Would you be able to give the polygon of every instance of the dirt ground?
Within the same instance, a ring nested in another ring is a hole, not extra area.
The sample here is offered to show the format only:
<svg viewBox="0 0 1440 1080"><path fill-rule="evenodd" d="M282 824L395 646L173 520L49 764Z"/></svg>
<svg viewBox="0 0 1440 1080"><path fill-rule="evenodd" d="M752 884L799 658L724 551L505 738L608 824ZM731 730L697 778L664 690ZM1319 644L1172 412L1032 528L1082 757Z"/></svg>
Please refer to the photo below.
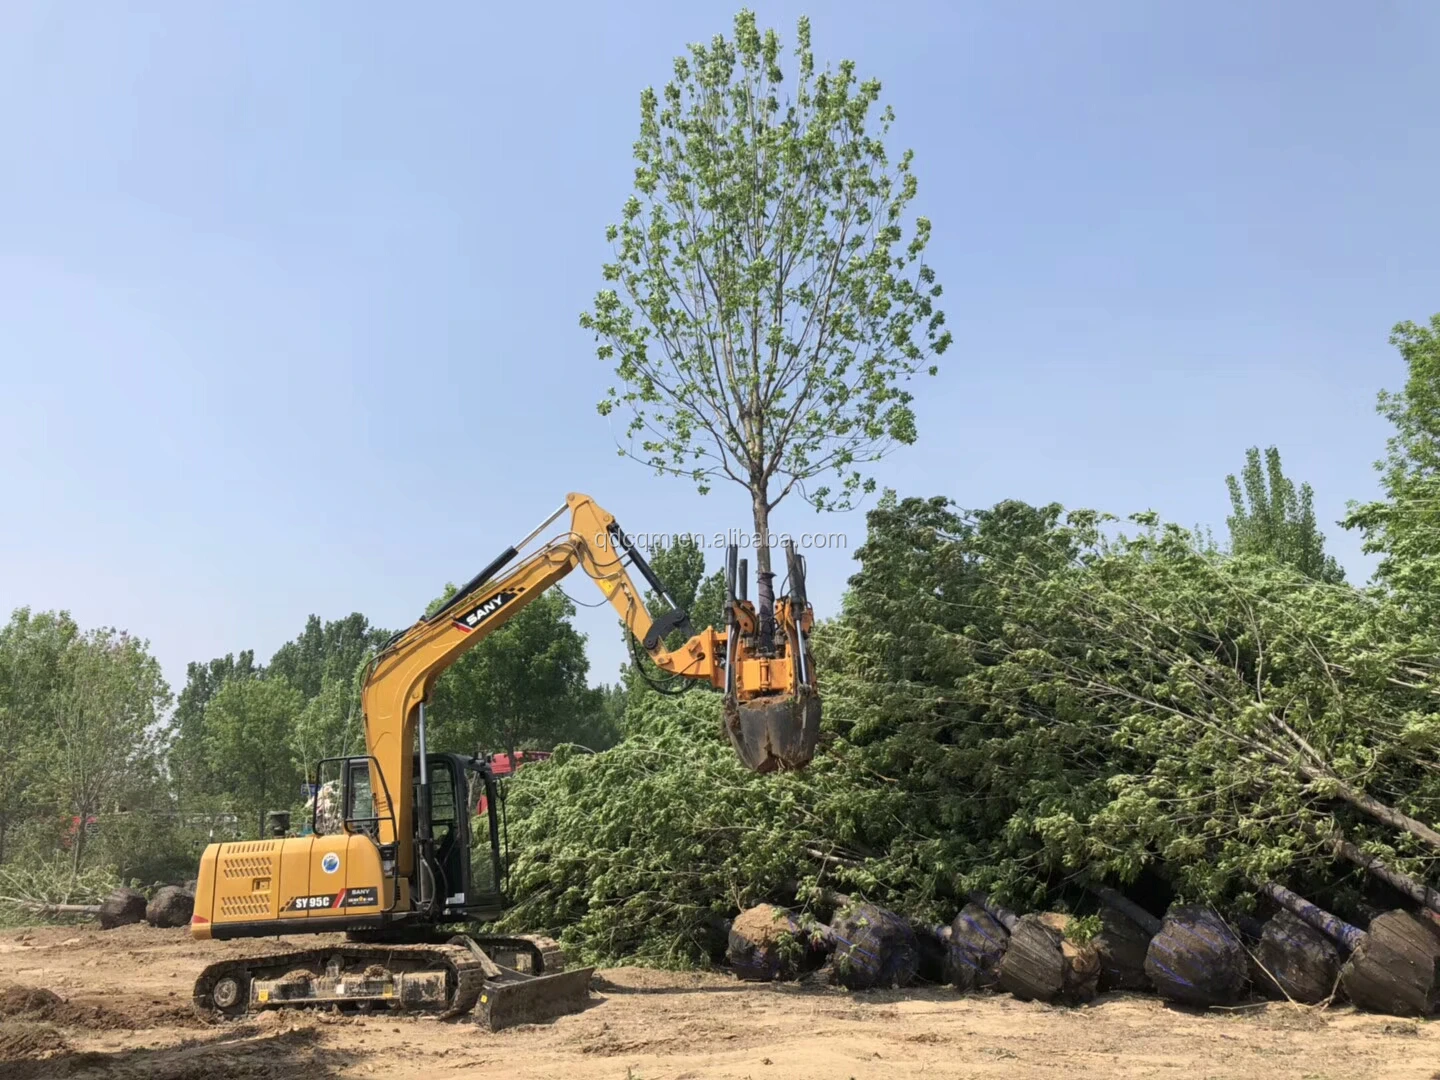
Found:
<svg viewBox="0 0 1440 1080"><path fill-rule="evenodd" d="M893 1077L976 1078L1122 1077L1427 1080L1440 1079L1440 1025L1357 1013L1349 1008L1322 1010L1275 1004L1202 1014L1174 1009L1146 996L1112 996L1080 1009L1019 1003L1007 997L961 997L944 989L856 995L821 987L742 985L723 975L686 975L630 969L599 971L591 1008L553 1023L490 1034L464 1022L379 1015L345 1016L315 1012L270 1014L246 1023L207 1024L190 1015L192 979L204 964L227 955L270 950L274 942L194 943L183 930L156 930L143 925L112 931L57 927L0 933L0 1078L10 1080L311 1080L369 1077L504 1077L516 1080L681 1080L687 1078L868 1080Z"/></svg>

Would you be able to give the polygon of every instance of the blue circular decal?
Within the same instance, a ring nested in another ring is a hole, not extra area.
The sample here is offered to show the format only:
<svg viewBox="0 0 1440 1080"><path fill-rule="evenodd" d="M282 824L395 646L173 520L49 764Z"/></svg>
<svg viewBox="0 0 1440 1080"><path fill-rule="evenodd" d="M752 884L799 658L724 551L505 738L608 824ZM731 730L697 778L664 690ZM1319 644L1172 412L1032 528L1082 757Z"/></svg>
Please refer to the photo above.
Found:
<svg viewBox="0 0 1440 1080"><path fill-rule="evenodd" d="M330 874L337 872L340 866L340 857L335 852L329 852L323 856L321 864L322 869L325 873Z"/></svg>

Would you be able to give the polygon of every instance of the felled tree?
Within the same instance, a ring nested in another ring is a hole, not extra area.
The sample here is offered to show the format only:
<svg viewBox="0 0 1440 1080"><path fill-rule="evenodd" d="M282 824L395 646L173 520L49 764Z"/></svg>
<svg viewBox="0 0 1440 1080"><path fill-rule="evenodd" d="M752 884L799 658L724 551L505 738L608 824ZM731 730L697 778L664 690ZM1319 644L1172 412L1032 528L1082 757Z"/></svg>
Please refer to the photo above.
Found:
<svg viewBox="0 0 1440 1080"><path fill-rule="evenodd" d="M628 955L669 966L702 963L726 944L721 921L760 901L777 899L814 865L806 850L824 830L805 809L808 775L761 776L744 770L718 732L719 697L690 693L678 698L650 695L641 716L629 718L634 730L618 747L588 755L563 746L545 766L520 771L511 782L507 805L515 862L511 882L518 899L502 924L531 932L553 933L588 962L613 962Z"/></svg>
<svg viewBox="0 0 1440 1080"><path fill-rule="evenodd" d="M769 516L793 490L818 508L844 508L871 486L862 469L896 443L913 443L917 426L905 382L945 351L951 339L935 302L942 291L922 257L932 232L928 219L916 217L906 238L905 213L917 190L909 150L893 162L885 146L893 112L879 108L880 81L858 79L852 60L817 73L807 19L798 21L795 82L786 96L778 35L758 28L753 12L738 13L732 41L718 35L675 61L674 78L661 93L643 91L634 191L607 235L616 248L592 310L580 316L621 381L599 403L600 413L628 412L627 444L619 451L663 473L691 477L704 494L718 477L745 487L750 499L756 544L757 604L763 622L773 611Z"/></svg>
<svg viewBox="0 0 1440 1080"><path fill-rule="evenodd" d="M870 532L825 661L830 720L886 785L853 796L852 847L886 850L874 824L893 813L910 823L911 841L884 855L923 850L927 864L1025 905L1040 905L1049 880L1081 870L1131 881L1145 865L1161 862L1186 895L1216 897L1243 878L1331 862L1323 838L1339 823L1369 851L1404 872L1422 878L1440 846L1433 827L1440 777L1434 766L1434 637L1390 601L1347 587L1325 587L1268 557L1223 558L1197 549L1189 535L1139 515L1140 534L1124 538L1100 515L1006 503L987 511L961 513L943 500L886 499L869 516Z"/></svg>

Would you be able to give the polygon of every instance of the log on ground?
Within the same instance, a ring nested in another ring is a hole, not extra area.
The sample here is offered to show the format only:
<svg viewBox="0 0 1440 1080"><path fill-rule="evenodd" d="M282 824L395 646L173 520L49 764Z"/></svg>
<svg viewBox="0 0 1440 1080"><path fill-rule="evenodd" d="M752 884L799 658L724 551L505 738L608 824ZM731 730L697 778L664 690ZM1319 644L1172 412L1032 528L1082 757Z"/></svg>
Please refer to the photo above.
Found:
<svg viewBox="0 0 1440 1080"><path fill-rule="evenodd" d="M193 914L194 896L179 886L170 885L160 888L151 899L145 911L145 920L153 926L163 928L174 928L188 925Z"/></svg>
<svg viewBox="0 0 1440 1080"><path fill-rule="evenodd" d="M1047 914L1022 916L1011 934L1008 946L999 966L998 984L1000 988L1023 1000L1084 1002L1096 994L1100 966L1097 952L1091 944L1081 945L1067 940L1063 935L1069 920L1064 914Z"/></svg>
<svg viewBox="0 0 1440 1080"><path fill-rule="evenodd" d="M979 903L971 902L965 905L952 922L945 963L945 981L965 992L994 987L997 983L999 965L1008 945L1009 931Z"/></svg>
<svg viewBox="0 0 1440 1080"><path fill-rule="evenodd" d="M831 933L835 949L830 970L833 982L853 990L908 986L914 979L919 965L919 951L914 932L906 920L895 913L870 904L860 904L839 910L831 921Z"/></svg>
<svg viewBox="0 0 1440 1080"><path fill-rule="evenodd" d="M100 904L98 915L101 929L112 929L141 922L145 919L147 904L145 896L132 888L120 887L111 892Z"/></svg>
<svg viewBox="0 0 1440 1080"><path fill-rule="evenodd" d="M768 904L762 904L742 912L730 925L726 958L738 977L750 981L767 981L793 979L803 972L817 967L823 958L823 950L811 946L809 934L800 919L784 908Z"/></svg>
<svg viewBox="0 0 1440 1080"><path fill-rule="evenodd" d="M1342 970L1341 983L1351 1002L1361 1009L1401 1016L1428 1016L1434 1014L1440 1002L1440 929L1403 909L1384 913L1371 922L1365 941L1354 951Z"/></svg>
<svg viewBox="0 0 1440 1080"><path fill-rule="evenodd" d="M1240 940L1213 911L1198 905L1183 905L1168 912L1159 931L1151 940L1143 968L1158 993L1167 1000L1200 1007L1229 1004L1239 999L1246 987L1249 967L1249 957Z"/></svg>
<svg viewBox="0 0 1440 1080"><path fill-rule="evenodd" d="M1264 924L1256 951L1255 988L1267 997L1292 1000L1305 1004L1317 1004L1328 999L1336 991L1342 960L1339 950L1326 936L1287 910L1282 910Z"/></svg>

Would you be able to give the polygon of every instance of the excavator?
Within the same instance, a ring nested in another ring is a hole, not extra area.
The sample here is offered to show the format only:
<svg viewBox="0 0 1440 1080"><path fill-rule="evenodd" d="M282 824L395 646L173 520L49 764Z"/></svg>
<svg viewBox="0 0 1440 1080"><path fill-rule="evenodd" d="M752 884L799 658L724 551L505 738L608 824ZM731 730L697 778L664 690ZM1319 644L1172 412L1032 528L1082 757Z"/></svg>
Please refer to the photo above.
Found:
<svg viewBox="0 0 1440 1080"><path fill-rule="evenodd" d="M338 771L339 811L322 827L317 807L311 832L292 836L284 824L270 838L210 844L201 857L190 934L201 941L343 932L345 943L223 960L205 967L194 986L194 1007L205 1016L238 1017L271 1008L322 1006L361 1011L385 1009L452 1017L469 1016L492 1030L581 1010L588 998L591 969L566 970L564 954L554 941L544 937L451 932L456 925L492 921L506 908L502 802L487 757L428 752L426 710L435 682L449 666L577 567L597 585L659 674L644 677L669 693L706 685L723 694L722 724L742 763L759 773L803 768L815 754L821 713L808 639L814 616L806 597L804 563L789 542L785 547L788 591L757 608L747 597L746 569L734 545L727 550L724 627L696 631L617 520L586 495L571 492L562 505L522 540L510 546L437 609L387 641L366 664L361 691L366 754L320 761L314 778ZM472 858L470 809L485 797L488 859ZM668 609L652 616L628 569L634 569ZM567 511L568 528L521 555Z"/></svg>

